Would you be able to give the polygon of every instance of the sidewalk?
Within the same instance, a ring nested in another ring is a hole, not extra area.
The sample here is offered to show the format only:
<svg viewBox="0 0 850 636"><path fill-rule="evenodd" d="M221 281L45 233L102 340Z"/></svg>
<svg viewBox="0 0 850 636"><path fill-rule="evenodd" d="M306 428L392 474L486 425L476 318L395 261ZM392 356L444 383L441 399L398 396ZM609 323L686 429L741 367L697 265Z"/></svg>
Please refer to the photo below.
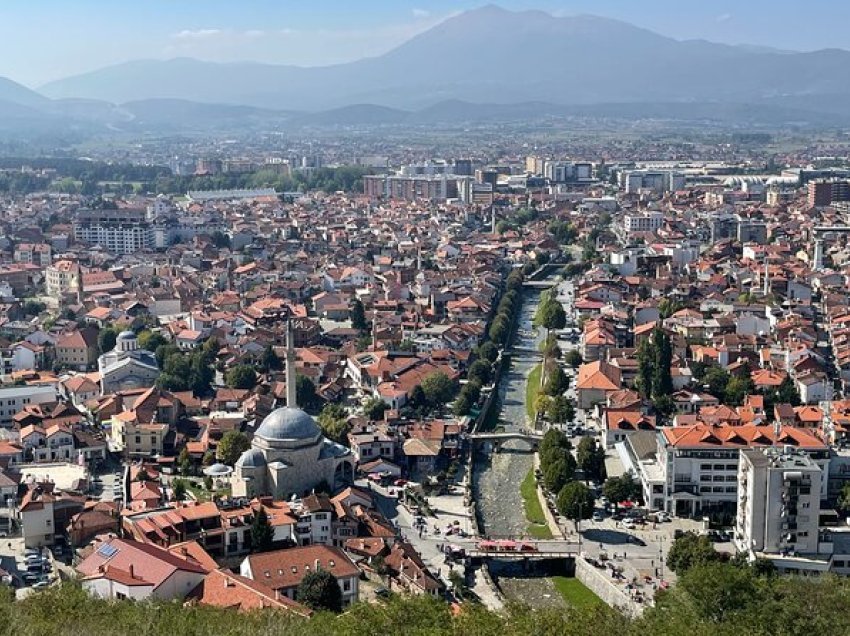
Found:
<svg viewBox="0 0 850 636"><path fill-rule="evenodd" d="M554 539L565 539L564 532L558 524L556 519L549 508L542 486L538 483L536 488L537 496L541 506L548 525L552 534ZM533 468L535 471L539 469L539 454L535 453L533 457Z"/></svg>

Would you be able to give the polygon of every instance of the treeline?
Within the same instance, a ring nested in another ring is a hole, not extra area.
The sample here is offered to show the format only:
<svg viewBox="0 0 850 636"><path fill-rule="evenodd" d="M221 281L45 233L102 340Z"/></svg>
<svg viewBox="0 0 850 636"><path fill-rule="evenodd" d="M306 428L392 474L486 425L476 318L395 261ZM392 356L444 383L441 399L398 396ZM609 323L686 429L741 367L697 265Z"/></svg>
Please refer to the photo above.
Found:
<svg viewBox="0 0 850 636"><path fill-rule="evenodd" d="M357 604L343 614L319 613L309 620L270 610L246 612L195 606L185 607L179 602L104 601L89 596L73 583L33 594L17 603L8 587L0 590L0 636L79 634L119 636L205 636L212 633L233 636L291 636L313 634L403 634L437 636L481 636L495 634L507 636L682 636L810 636L850 634L850 612L846 611L850 595L850 581L832 576L820 578L781 577L757 567L746 567L733 563L707 563L689 568L671 590L659 593L656 606L648 609L642 618L631 620L606 607L590 609L532 609L514 604L498 614L467 602L457 613L446 603L425 597L408 598L394 597L376 604Z"/></svg>
<svg viewBox="0 0 850 636"><path fill-rule="evenodd" d="M195 176L191 175L174 175L166 166L144 166L87 161L76 159L32 159L0 158L0 170L9 170L0 174L0 193L26 194L48 190L93 196L105 193L182 194L189 190L208 190L274 187L280 192L291 191L362 192L362 177L371 171L362 166L329 167L306 171L294 171L290 177L272 169L263 169L248 173ZM36 170L51 169L56 171L56 176L42 176L35 172L20 172L21 166L28 166Z"/></svg>
<svg viewBox="0 0 850 636"><path fill-rule="evenodd" d="M370 169L362 166L341 166L334 168L327 167L308 171L296 171L290 176L271 169L263 169L252 173L193 176L163 176L150 183L142 183L142 190L168 194L179 194L191 190L208 190L266 188L273 187L279 192L298 191L303 192L317 190L328 192L344 191L349 192L362 192L362 177L370 173Z"/></svg>

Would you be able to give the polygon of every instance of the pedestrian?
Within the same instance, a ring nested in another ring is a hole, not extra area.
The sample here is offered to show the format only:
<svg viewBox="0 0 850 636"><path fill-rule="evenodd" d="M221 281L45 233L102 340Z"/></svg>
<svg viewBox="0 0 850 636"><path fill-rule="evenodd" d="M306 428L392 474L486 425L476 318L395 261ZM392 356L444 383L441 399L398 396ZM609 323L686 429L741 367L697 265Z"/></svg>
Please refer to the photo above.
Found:
<svg viewBox="0 0 850 636"><path fill-rule="evenodd" d="M625 550L623 553L623 559L626 559L627 557Z"/></svg>

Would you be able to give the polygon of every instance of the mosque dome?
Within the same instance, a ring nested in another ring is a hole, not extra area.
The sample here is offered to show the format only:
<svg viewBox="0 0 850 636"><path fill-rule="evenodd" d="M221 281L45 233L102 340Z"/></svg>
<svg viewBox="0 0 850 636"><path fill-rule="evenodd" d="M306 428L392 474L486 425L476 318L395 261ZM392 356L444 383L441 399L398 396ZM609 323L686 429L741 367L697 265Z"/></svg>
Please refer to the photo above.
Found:
<svg viewBox="0 0 850 636"><path fill-rule="evenodd" d="M251 468L257 468L265 465L266 463L265 457L261 450L256 448L251 448L244 452L236 462L236 467Z"/></svg>
<svg viewBox="0 0 850 636"><path fill-rule="evenodd" d="M321 434L321 430L312 417L302 410L297 408L285 407L274 410L265 418L256 432L254 436L270 441L305 441L317 439Z"/></svg>

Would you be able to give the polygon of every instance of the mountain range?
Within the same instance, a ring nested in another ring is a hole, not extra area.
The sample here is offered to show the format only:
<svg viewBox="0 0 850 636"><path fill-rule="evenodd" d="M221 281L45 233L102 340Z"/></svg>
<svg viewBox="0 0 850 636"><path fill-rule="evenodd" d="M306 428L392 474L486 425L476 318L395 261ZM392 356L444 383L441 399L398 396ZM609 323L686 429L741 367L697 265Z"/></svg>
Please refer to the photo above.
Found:
<svg viewBox="0 0 850 636"><path fill-rule="evenodd" d="M106 126L121 130L191 126L195 128L247 125L346 125L526 118L530 116L607 114L625 117L670 117L678 119L715 119L744 122L850 124L850 52L836 49L796 52L669 38L623 22L592 16L556 17L540 11L511 12L491 5L454 16L382 55L339 65L312 67L251 63L214 63L185 58L131 61L52 82L33 91L0 77L0 116L6 123L53 124L69 120L82 127Z"/></svg>

